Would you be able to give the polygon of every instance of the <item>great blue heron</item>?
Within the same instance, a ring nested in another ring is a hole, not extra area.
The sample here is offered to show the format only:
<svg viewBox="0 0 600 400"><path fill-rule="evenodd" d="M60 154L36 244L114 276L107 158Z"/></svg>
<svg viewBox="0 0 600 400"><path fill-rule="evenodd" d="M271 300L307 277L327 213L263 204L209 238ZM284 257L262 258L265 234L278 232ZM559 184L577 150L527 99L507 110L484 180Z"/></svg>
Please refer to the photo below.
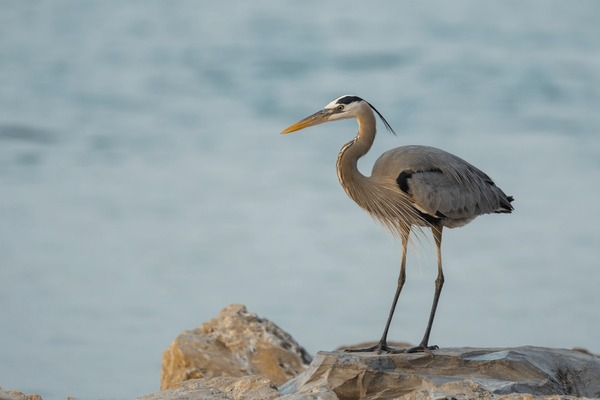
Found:
<svg viewBox="0 0 600 400"><path fill-rule="evenodd" d="M375 111L387 129L393 133L392 128L385 119L371 104L357 96L344 95L327 104L325 108L293 124L280 133L285 134L326 122L355 118L358 124L358 134L342 147L337 158L337 172L339 181L349 197L392 232L402 242L401 266L396 290L382 337L376 346L352 351L403 352L412 352L432 350L439 347L429 345L430 334L444 280L441 257L442 231L444 227L453 228L462 226L470 222L479 215L491 213L510 213L514 208L510 205L514 198L507 195L482 171L457 156L436 148L416 145L398 147L384 153L375 163L370 177L364 176L357 168L358 159L368 152L376 135ZM406 257L409 235L413 226L431 228L435 242L438 268L433 301L427 326L422 340L418 346L407 349L395 349L388 346L387 335L400 293L405 281Z"/></svg>

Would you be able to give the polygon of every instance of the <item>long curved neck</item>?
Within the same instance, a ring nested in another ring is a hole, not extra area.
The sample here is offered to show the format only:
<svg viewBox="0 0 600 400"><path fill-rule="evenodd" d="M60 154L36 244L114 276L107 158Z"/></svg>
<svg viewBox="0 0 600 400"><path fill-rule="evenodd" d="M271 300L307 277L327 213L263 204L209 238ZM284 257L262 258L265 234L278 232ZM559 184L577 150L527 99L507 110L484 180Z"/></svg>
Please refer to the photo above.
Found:
<svg viewBox="0 0 600 400"><path fill-rule="evenodd" d="M337 172L340 183L349 196L362 206L360 199L362 197L356 192L367 186L369 182L367 178L359 172L357 165L359 158L366 154L371 147L374 141L376 133L376 124L375 117L370 107L366 106L357 114L356 119L359 127L358 133L354 139L343 146L338 155L337 162Z"/></svg>

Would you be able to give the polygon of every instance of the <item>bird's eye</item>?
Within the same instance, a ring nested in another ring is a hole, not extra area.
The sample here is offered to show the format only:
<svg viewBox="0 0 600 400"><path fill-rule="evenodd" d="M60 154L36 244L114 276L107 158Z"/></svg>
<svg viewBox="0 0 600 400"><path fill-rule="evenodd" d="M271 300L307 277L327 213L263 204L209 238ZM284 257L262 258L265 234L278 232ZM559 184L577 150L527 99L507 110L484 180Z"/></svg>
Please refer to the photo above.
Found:
<svg viewBox="0 0 600 400"><path fill-rule="evenodd" d="M337 105L336 109L339 111L343 111L344 109L344 105L340 105L342 104L338 105Z"/></svg>

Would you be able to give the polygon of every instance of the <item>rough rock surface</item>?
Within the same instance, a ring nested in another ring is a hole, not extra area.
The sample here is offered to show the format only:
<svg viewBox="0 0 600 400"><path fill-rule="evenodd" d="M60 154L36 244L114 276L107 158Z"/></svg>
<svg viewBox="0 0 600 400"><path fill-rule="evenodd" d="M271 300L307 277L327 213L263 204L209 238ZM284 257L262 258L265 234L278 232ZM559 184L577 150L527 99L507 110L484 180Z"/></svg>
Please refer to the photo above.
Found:
<svg viewBox="0 0 600 400"><path fill-rule="evenodd" d="M222 310L218 317L204 324L200 328L186 331L179 335L163 354L161 377L161 390L174 388L181 382L192 379L222 377L240 377L254 375L266 378L278 385L282 384L307 368L311 360L310 356L290 335L268 320L260 318L255 313L249 313L243 305L230 305Z"/></svg>
<svg viewBox="0 0 600 400"><path fill-rule="evenodd" d="M208 378L192 380L181 383L177 389L167 390L142 397L138 400L305 400L388 399L411 400L465 400L469 399L502 400L570 400L600 397L600 357L571 350L529 347L504 349L484 349L466 348L437 350L431 353L400 354L347 353L340 351L319 353L307 370L277 389L271 380L257 376Z"/></svg>
<svg viewBox="0 0 600 400"><path fill-rule="evenodd" d="M311 398L311 393L327 390L332 392L340 399L481 399L485 398L536 399L551 395L555 398L568 398L563 396L580 396L594 398L600 397L600 357L572 350L531 347L496 349L458 348L437 350L430 353L398 354L348 353L338 351L318 353L309 368L297 377L280 387L280 392L285 395L304 396L295 398Z"/></svg>
<svg viewBox="0 0 600 400"><path fill-rule="evenodd" d="M237 400L270 400L282 397L274 383L269 379L256 376L245 376L240 378L232 377L225 377L194 379L183 382L177 385L177 388L154 393L138 398L138 400Z"/></svg>
<svg viewBox="0 0 600 400"><path fill-rule="evenodd" d="M42 400L41 396L37 394L25 394L21 392L15 391L7 391L0 388L0 400Z"/></svg>
<svg viewBox="0 0 600 400"><path fill-rule="evenodd" d="M270 322L247 312L244 306L233 305L224 309L218 317L195 330L183 332L164 353L162 383L163 391L143 396L140 400L273 400L343 400L347 399L458 400L476 399L497 400L556 400L600 398L600 357L581 351L532 347L504 348L500 349L454 348L436 350L428 353L398 354L350 353L342 351L320 352L307 368L310 357L289 335Z"/></svg>

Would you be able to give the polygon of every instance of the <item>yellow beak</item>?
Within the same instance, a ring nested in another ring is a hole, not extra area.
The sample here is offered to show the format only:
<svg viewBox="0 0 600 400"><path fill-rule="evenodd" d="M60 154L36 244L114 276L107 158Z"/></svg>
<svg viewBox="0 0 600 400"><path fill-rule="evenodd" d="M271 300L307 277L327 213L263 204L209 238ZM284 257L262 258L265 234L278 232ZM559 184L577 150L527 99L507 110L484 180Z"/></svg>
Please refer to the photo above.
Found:
<svg viewBox="0 0 600 400"><path fill-rule="evenodd" d="M281 132L281 134L286 134L306 128L312 126L320 124L328 121L331 111L324 109L326 110L321 110L293 124L288 127Z"/></svg>

